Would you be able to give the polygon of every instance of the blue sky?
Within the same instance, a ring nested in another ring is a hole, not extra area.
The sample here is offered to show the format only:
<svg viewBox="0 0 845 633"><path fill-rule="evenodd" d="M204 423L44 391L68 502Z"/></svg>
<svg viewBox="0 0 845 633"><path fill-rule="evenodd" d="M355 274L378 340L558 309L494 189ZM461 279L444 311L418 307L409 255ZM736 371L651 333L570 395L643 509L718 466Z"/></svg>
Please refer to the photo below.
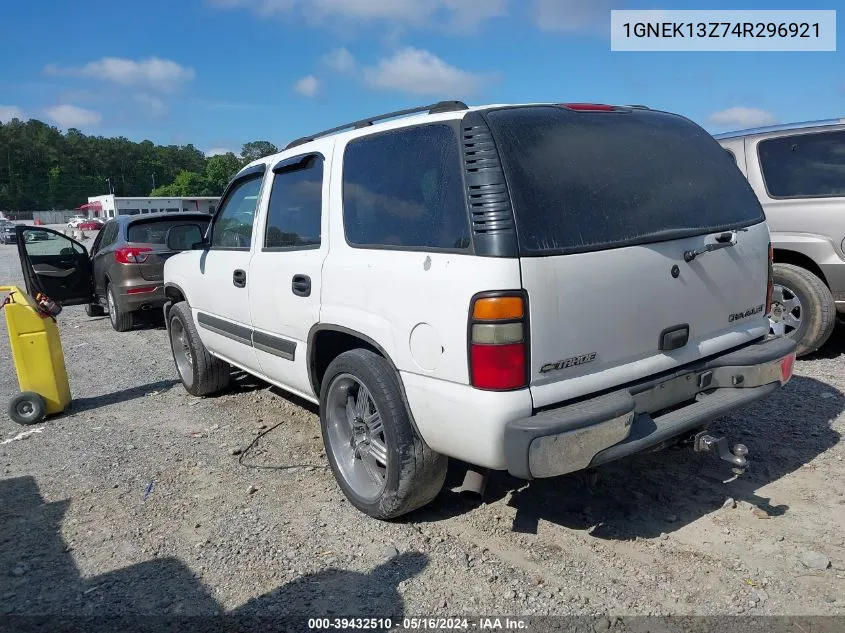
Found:
<svg viewBox="0 0 845 633"><path fill-rule="evenodd" d="M289 139L368 115L449 98L475 103L542 101L584 101L643 104L685 114L714 132L768 123L845 116L845 52L788 53L611 53L608 32L609 9L836 9L835 0L806 3L786 0L695 3L671 0L658 4L636 0L274 0L148 0L141 2L32 0L5 4L0 55L0 118L38 118L64 129L75 126L88 133L165 143L192 144L207 152L239 148L244 141L266 139L282 146ZM841 23L836 38L845 43Z"/></svg>

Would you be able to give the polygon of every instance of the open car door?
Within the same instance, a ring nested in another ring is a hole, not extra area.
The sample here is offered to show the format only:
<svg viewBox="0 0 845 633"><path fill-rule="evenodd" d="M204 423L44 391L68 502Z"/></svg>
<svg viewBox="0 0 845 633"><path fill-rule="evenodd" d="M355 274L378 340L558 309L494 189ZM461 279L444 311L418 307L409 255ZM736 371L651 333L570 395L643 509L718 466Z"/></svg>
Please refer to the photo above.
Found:
<svg viewBox="0 0 845 633"><path fill-rule="evenodd" d="M40 227L20 225L16 227L18 249L27 292L34 297L39 293L45 295L57 303L64 306L93 303L92 267L87 250L82 244L56 231Z"/></svg>

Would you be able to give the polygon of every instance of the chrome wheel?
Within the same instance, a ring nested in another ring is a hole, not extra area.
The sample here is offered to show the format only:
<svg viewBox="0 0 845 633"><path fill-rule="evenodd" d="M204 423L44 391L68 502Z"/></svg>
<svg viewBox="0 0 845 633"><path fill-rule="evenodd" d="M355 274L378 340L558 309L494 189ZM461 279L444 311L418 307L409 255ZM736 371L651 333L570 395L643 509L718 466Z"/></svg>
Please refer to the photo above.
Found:
<svg viewBox="0 0 845 633"><path fill-rule="evenodd" d="M109 316L112 324L116 324L117 312L116 304L112 290L109 288L107 292L107 300Z"/></svg>
<svg viewBox="0 0 845 633"><path fill-rule="evenodd" d="M193 380L193 357L187 334L182 323L179 318L175 318L171 321L170 328L170 332L171 346L174 359L181 378L186 384L190 385Z"/></svg>
<svg viewBox="0 0 845 633"><path fill-rule="evenodd" d="M362 498L369 501L377 499L385 487L387 475L388 453L382 418L367 387L356 376L346 373L339 375L331 382L327 396L327 443L339 470L347 484Z"/></svg>
<svg viewBox="0 0 845 633"><path fill-rule="evenodd" d="M802 304L795 292L785 286L775 284L772 297L773 301L769 315L770 329L771 334L779 336L788 336L800 328L803 315Z"/></svg>

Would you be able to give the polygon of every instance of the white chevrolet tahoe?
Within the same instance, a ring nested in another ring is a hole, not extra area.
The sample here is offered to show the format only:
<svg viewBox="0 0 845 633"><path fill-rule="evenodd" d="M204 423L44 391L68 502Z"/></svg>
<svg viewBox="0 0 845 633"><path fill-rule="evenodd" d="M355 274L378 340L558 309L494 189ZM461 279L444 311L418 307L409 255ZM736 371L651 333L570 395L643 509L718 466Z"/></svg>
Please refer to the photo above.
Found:
<svg viewBox="0 0 845 633"><path fill-rule="evenodd" d="M174 245L194 245L165 263L166 320L176 366L187 391L200 397L225 389L233 366L319 405L326 454L340 487L356 508L383 520L420 508L436 496L444 481L448 457L466 461L482 473L495 468L525 479L555 476L595 466L679 439L693 439L696 450L713 450L737 468L746 466L745 449L705 433L708 421L778 390L791 377L795 344L787 338L770 338L767 316L773 286L770 239L760 203L730 158L703 129L683 117L638 106L545 104L468 107L460 102L443 102L353 123L292 142L283 152L248 164L230 183L205 236L190 225L169 230Z"/></svg>

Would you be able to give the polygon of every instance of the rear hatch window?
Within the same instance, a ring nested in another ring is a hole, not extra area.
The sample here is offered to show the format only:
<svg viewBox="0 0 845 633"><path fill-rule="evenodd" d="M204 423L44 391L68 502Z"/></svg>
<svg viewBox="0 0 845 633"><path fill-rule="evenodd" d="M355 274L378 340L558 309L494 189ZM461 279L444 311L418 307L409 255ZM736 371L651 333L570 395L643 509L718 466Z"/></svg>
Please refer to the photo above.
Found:
<svg viewBox="0 0 845 633"><path fill-rule="evenodd" d="M498 146L514 207L522 256L564 254L599 250L672 239L748 226L764 221L763 210L748 183L719 144L699 126L680 116L648 110L631 110L612 112L577 112L554 106L531 106L490 111L486 115Z"/></svg>
<svg viewBox="0 0 845 633"><path fill-rule="evenodd" d="M197 224L204 235L209 222L211 218L175 218L163 220L155 220L135 222L129 225L127 229L127 242L161 245L165 245L167 233L169 229L175 226L189 224Z"/></svg>

